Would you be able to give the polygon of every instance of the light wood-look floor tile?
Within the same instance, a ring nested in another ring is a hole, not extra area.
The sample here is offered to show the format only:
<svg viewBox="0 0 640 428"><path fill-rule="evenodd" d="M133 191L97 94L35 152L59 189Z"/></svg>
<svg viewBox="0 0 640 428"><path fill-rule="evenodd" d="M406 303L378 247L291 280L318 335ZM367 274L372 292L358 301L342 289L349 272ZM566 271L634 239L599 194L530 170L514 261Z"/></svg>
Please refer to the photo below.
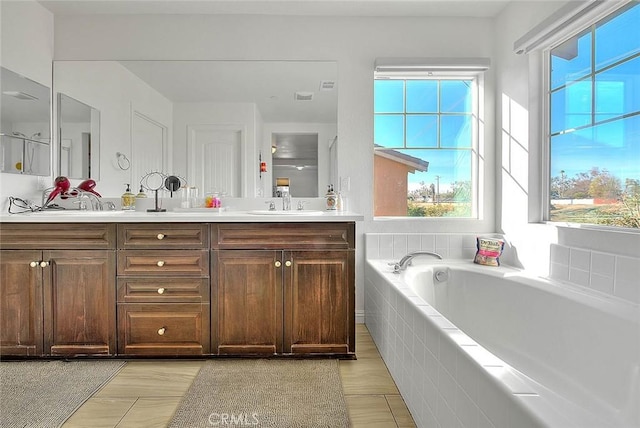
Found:
<svg viewBox="0 0 640 428"><path fill-rule="evenodd" d="M130 362L105 386L82 406L62 428L156 428L163 428L169 423L180 401L205 361L154 360L136 361ZM356 342L357 360L340 360L339 365L342 383L353 428L406 428L415 427L413 420L368 331L362 323L356 326Z"/></svg>
<svg viewBox="0 0 640 428"><path fill-rule="evenodd" d="M346 400L352 427L353 428L393 428L397 427L394 417L384 395L347 395Z"/></svg>
<svg viewBox="0 0 640 428"><path fill-rule="evenodd" d="M339 365L343 386L345 394L361 394L398 395L399 392L384 362L381 358L365 358L358 360L340 360Z"/></svg>
<svg viewBox="0 0 640 428"><path fill-rule="evenodd" d="M410 413L401 395L386 395L385 397L388 403L395 420L398 428L415 428L416 426Z"/></svg>
<svg viewBox="0 0 640 428"><path fill-rule="evenodd" d="M97 428L112 428L116 426L124 416L132 407L136 401L138 397L131 397L129 398L90 398L63 424L63 428L84 428L88 427Z"/></svg>
<svg viewBox="0 0 640 428"><path fill-rule="evenodd" d="M127 363L117 376L98 392L94 397L148 397L181 396L186 392L202 365L204 361L133 361Z"/></svg>
<svg viewBox="0 0 640 428"><path fill-rule="evenodd" d="M117 428L163 428L167 426L176 410L183 396L175 397L149 398L139 398L117 426Z"/></svg>

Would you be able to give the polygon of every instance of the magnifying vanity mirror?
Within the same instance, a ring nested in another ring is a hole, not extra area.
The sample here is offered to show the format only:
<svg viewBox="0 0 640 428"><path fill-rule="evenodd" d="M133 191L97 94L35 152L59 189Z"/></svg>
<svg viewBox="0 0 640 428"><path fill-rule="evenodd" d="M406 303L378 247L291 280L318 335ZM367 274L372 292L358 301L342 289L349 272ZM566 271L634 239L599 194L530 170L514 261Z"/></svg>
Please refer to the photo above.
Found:
<svg viewBox="0 0 640 428"><path fill-rule="evenodd" d="M51 147L50 142L50 88L40 84L10 70L0 66L0 88L2 92L0 104L0 172L5 173L46 176L50 174Z"/></svg>
<svg viewBox="0 0 640 428"><path fill-rule="evenodd" d="M57 106L59 133L59 139L58 150L60 175L76 179L100 179L100 111L63 93L58 93Z"/></svg>
<svg viewBox="0 0 640 428"><path fill-rule="evenodd" d="M155 171L186 177L189 186L197 186L202 193L217 192L236 197L273 196L277 177L289 177L291 184L291 195L295 197L314 197L322 194L332 176L330 148L337 136L337 63L330 61L54 61L54 90L68 95L100 111L100 192L116 196L122 193L121 183L138 183L145 174ZM125 154L132 164L126 171L116 161L116 153Z"/></svg>

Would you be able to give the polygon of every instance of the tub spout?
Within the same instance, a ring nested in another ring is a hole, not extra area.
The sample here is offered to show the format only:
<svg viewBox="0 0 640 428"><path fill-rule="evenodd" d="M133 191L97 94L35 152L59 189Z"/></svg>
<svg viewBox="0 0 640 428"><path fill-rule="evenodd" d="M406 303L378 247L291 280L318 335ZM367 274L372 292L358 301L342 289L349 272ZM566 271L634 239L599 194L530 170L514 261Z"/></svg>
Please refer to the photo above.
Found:
<svg viewBox="0 0 640 428"><path fill-rule="evenodd" d="M410 265L413 258L419 256L426 255L434 257L441 260L444 258L439 254L434 252L426 251L416 251L407 254L398 262L393 265L394 273L398 273L406 269L406 267Z"/></svg>

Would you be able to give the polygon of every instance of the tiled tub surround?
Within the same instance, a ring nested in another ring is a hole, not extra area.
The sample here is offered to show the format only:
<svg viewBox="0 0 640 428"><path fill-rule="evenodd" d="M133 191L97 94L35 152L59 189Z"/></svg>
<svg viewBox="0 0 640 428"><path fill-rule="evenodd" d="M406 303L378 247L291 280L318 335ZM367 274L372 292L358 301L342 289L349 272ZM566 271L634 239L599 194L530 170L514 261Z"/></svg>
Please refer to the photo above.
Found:
<svg viewBox="0 0 640 428"><path fill-rule="evenodd" d="M551 426L573 427L640 426L640 316L638 306L581 288L529 276L518 270L504 267L495 268L479 266L467 261L444 261L418 260L402 274L392 274L387 260L369 260L365 267L365 317L367 325L418 426L510 427ZM448 281L433 285L433 267L448 270Z"/></svg>
<svg viewBox="0 0 640 428"><path fill-rule="evenodd" d="M640 304L640 258L630 257L560 245L551 244L550 277L557 280L569 282L636 303Z"/></svg>

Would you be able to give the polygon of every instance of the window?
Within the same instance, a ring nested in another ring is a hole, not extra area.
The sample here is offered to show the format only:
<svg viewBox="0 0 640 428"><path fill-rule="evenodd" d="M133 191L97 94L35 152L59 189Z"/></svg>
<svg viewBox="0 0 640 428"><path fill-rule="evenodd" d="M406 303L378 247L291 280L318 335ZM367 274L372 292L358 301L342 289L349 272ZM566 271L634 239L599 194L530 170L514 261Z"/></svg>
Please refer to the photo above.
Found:
<svg viewBox="0 0 640 428"><path fill-rule="evenodd" d="M390 76L377 74L374 83L374 216L455 217L474 217L476 213L477 162L479 86L477 76L430 76L426 73L420 76Z"/></svg>
<svg viewBox="0 0 640 428"><path fill-rule="evenodd" d="M640 3L632 3L547 51L548 75L548 128L547 133L550 149L549 220L596 224L640 228L640 29Z"/></svg>

